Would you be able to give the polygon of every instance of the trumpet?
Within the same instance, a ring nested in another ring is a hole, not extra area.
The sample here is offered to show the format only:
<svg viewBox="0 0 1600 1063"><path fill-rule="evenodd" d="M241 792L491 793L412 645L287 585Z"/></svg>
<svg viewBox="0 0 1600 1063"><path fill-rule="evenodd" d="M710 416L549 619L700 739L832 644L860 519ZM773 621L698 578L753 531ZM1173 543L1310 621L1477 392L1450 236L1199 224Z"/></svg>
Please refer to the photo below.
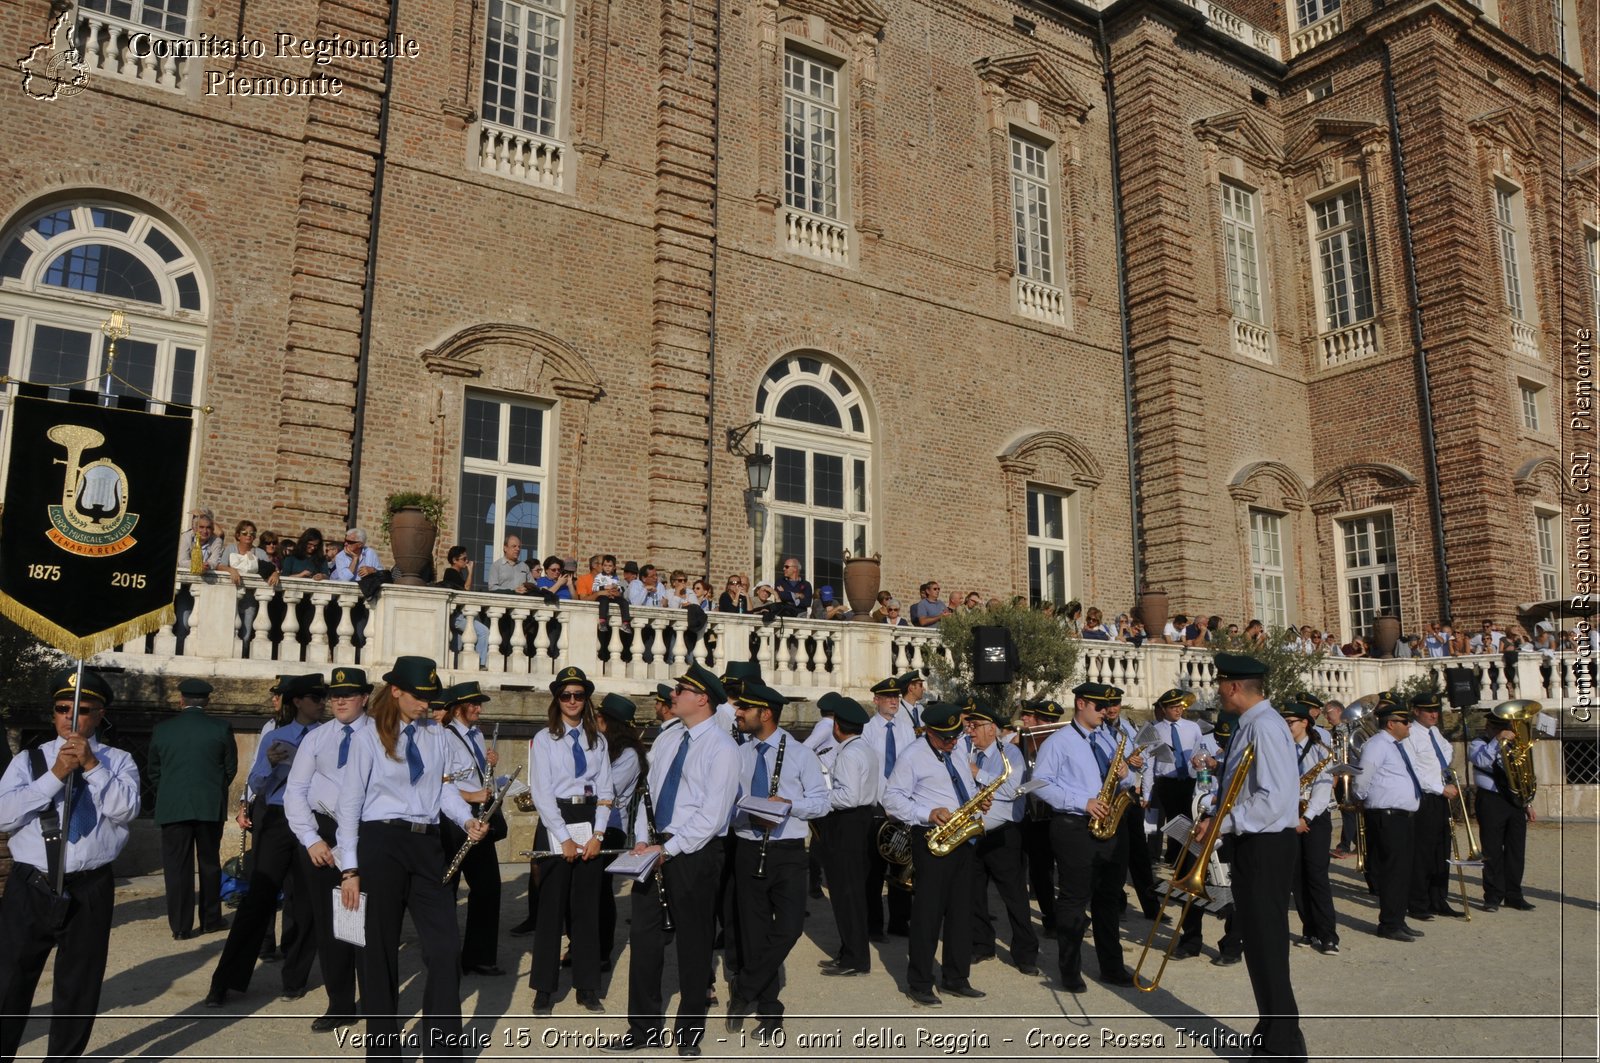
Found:
<svg viewBox="0 0 1600 1063"><path fill-rule="evenodd" d="M1252 743L1242 751L1227 788L1210 821L1205 833L1199 840L1199 849L1189 870L1183 870L1181 854L1174 869L1167 897L1180 892L1185 898L1181 911L1173 924L1171 939L1164 951L1154 978L1146 982L1141 979L1141 973L1162 924L1161 913L1157 914L1145 942L1133 975L1135 987L1142 992L1150 992L1156 989L1180 939L1182 925L1195 902L1210 900L1205 890L1207 871L1214 850L1220 839L1223 823L1237 801L1255 757L1255 749ZM1194 842L1194 830L1190 830L1190 842ZM1182 851L1187 852L1190 847L1186 843Z"/></svg>

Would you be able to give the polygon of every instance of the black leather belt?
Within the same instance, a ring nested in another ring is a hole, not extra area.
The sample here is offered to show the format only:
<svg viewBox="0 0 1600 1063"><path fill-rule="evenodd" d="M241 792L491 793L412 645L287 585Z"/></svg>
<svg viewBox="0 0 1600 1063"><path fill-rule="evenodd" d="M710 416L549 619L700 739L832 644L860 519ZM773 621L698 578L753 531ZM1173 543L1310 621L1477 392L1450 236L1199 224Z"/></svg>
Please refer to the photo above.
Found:
<svg viewBox="0 0 1600 1063"><path fill-rule="evenodd" d="M89 880L110 875L112 869L110 863L96 868L65 873L63 881L63 886L70 886ZM19 862L13 865L12 873L22 882L30 882L36 880L49 888L48 873L31 865Z"/></svg>
<svg viewBox="0 0 1600 1063"><path fill-rule="evenodd" d="M401 819L365 821L364 822L406 831L417 834L439 834L439 826L437 822L429 823L418 823Z"/></svg>
<svg viewBox="0 0 1600 1063"><path fill-rule="evenodd" d="M1079 820L1087 822L1088 816L1084 814L1071 813L1067 812L1057 812L1054 817L1071 820Z"/></svg>
<svg viewBox="0 0 1600 1063"><path fill-rule="evenodd" d="M583 797L565 798L558 798L557 803L558 807L569 808L577 808L594 807L598 799L594 796L581 796Z"/></svg>
<svg viewBox="0 0 1600 1063"><path fill-rule="evenodd" d="M1367 809L1366 811L1381 815L1398 816L1409 816L1413 815L1413 810L1380 808L1382 809Z"/></svg>
<svg viewBox="0 0 1600 1063"><path fill-rule="evenodd" d="M805 839L770 839L765 843L769 849L803 849L805 845ZM746 844L758 846L762 844L761 839L752 839L741 837L737 840Z"/></svg>

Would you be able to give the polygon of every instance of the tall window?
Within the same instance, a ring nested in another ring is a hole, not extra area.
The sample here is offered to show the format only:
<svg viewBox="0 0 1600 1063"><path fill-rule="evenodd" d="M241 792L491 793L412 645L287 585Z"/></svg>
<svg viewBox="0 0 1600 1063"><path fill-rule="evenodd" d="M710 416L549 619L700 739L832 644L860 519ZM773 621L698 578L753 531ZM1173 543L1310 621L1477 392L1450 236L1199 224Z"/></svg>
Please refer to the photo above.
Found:
<svg viewBox="0 0 1600 1063"><path fill-rule="evenodd" d="M1577 12L1577 0L1552 0L1553 12L1553 25L1556 42L1556 53L1563 63L1583 73L1581 33Z"/></svg>
<svg viewBox="0 0 1600 1063"><path fill-rule="evenodd" d="M792 50L785 53L784 99L785 105L785 204L830 219L838 219L840 212L840 152L841 120L838 83L841 71L835 66Z"/></svg>
<svg viewBox="0 0 1600 1063"><path fill-rule="evenodd" d="M1250 545L1253 603L1256 615L1271 631L1287 625L1284 556L1282 541L1281 517L1277 514L1251 509L1250 514Z"/></svg>
<svg viewBox="0 0 1600 1063"><path fill-rule="evenodd" d="M1594 316L1596 331L1600 333L1600 234L1585 228L1585 249L1591 297L1591 310Z"/></svg>
<svg viewBox="0 0 1600 1063"><path fill-rule="evenodd" d="M1374 315L1361 203L1358 189L1353 188L1314 204L1317 255L1321 274L1322 310L1325 331L1334 331L1369 319Z"/></svg>
<svg viewBox="0 0 1600 1063"><path fill-rule="evenodd" d="M1391 513L1383 513L1347 519L1341 522L1344 548L1344 574L1348 623L1352 634L1365 637L1371 633L1375 618L1384 613L1400 616L1400 604L1397 555Z"/></svg>
<svg viewBox="0 0 1600 1063"><path fill-rule="evenodd" d="M1501 257L1504 300L1513 317L1520 321L1529 320L1525 310L1522 257L1520 249L1519 225L1520 211L1520 191L1511 186L1497 184L1494 190L1495 204L1495 223Z"/></svg>
<svg viewBox="0 0 1600 1063"><path fill-rule="evenodd" d="M1029 597L1032 604L1048 601L1060 605L1068 600L1069 575L1068 563L1067 497L1061 493L1041 488L1029 487L1027 491L1028 513L1027 533Z"/></svg>
<svg viewBox="0 0 1600 1063"><path fill-rule="evenodd" d="M858 556L867 552L870 540L872 442L861 392L839 369L814 356L796 354L781 359L768 370L756 396L762 444L775 458L768 497L771 519L767 533L766 558L793 556L801 559L804 575L819 592L824 584L843 594L843 555L846 549Z"/></svg>
<svg viewBox="0 0 1600 1063"><path fill-rule="evenodd" d="M1337 12L1340 7L1340 0L1296 0L1297 28L1304 28Z"/></svg>
<svg viewBox="0 0 1600 1063"><path fill-rule="evenodd" d="M108 342L100 327L114 309L123 311L129 334L116 343L113 392L186 405L198 402L210 300L195 257L174 230L147 214L125 206L88 202L54 207L32 214L0 234L0 374L40 384L98 389L107 367ZM0 421L7 421L13 389L0 385Z"/></svg>
<svg viewBox="0 0 1600 1063"><path fill-rule="evenodd" d="M501 555L501 545L509 534L518 536L522 544L522 560L543 555L543 508L549 461L548 434L550 417L547 407L527 401L468 392L464 405L458 542L466 547L481 580L487 578L488 566Z"/></svg>
<svg viewBox="0 0 1600 1063"><path fill-rule="evenodd" d="M1556 515L1544 512L1535 512L1538 573L1542 599L1548 601L1556 599L1559 594Z"/></svg>
<svg viewBox="0 0 1600 1063"><path fill-rule="evenodd" d="M1055 284L1054 277L1049 158L1049 148L1013 132L1010 139L1015 248L1018 275L1048 285Z"/></svg>
<svg viewBox="0 0 1600 1063"><path fill-rule="evenodd" d="M1263 324L1261 290L1258 264L1255 193L1225 180L1221 185L1224 247L1229 295L1233 316L1255 324Z"/></svg>
<svg viewBox="0 0 1600 1063"><path fill-rule="evenodd" d="M564 11L559 0L490 0L485 41L482 118L486 121L549 139L561 138L559 113L563 74Z"/></svg>
<svg viewBox="0 0 1600 1063"><path fill-rule="evenodd" d="M1524 381L1519 383L1519 393L1523 423L1525 428L1536 432L1541 429L1540 402L1542 388Z"/></svg>
<svg viewBox="0 0 1600 1063"><path fill-rule="evenodd" d="M178 35L186 34L189 23L189 0L79 0L79 6L84 9L93 10L134 25Z"/></svg>

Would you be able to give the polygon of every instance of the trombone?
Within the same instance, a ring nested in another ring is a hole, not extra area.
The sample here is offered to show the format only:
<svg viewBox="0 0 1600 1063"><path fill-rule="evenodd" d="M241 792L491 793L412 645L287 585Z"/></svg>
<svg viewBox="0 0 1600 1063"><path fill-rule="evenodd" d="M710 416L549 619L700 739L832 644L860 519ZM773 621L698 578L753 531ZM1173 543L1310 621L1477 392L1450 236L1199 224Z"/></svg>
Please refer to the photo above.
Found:
<svg viewBox="0 0 1600 1063"><path fill-rule="evenodd" d="M1182 925L1196 901L1210 900L1205 888L1206 873L1213 852L1220 839L1223 822L1236 803L1255 756L1254 744L1243 750L1230 778L1229 784L1210 820L1205 833L1198 841L1199 847L1188 870L1184 869L1181 854L1177 860L1166 897L1181 893L1185 898L1180 913L1172 925L1172 935L1153 978L1147 982L1142 980L1141 973L1162 924L1162 913L1158 912L1146 939L1133 975L1134 985L1140 992L1151 992L1158 988L1163 974L1180 940ZM1189 852L1189 846L1195 842L1195 831L1191 829L1190 836L1182 851Z"/></svg>

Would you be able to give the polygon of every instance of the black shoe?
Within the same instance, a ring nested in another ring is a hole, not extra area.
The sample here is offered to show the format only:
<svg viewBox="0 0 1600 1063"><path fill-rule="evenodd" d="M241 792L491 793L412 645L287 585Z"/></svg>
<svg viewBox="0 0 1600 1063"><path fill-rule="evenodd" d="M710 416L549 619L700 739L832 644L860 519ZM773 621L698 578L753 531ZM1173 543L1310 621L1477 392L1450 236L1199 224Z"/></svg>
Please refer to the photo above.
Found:
<svg viewBox="0 0 1600 1063"><path fill-rule="evenodd" d="M619 1036L601 1041L599 1046L603 1051L616 1052L631 1052L644 1050L649 1046L643 1041L635 1038L631 1032Z"/></svg>
<svg viewBox="0 0 1600 1063"><path fill-rule="evenodd" d="M1408 925L1402 924L1402 930L1413 937L1419 939L1425 936L1424 932Z"/></svg>
<svg viewBox="0 0 1600 1063"><path fill-rule="evenodd" d="M1535 909L1535 906L1523 899L1519 899L1514 901L1509 900L1504 903L1506 907L1522 911L1530 911Z"/></svg>
<svg viewBox="0 0 1600 1063"><path fill-rule="evenodd" d="M988 953L976 954L971 957L971 963L976 964L995 959L996 954L993 951Z"/></svg>
<svg viewBox="0 0 1600 1063"><path fill-rule="evenodd" d="M342 1026L354 1026L358 1020L355 1016L341 1016L326 1014L313 1020L310 1027L313 1032L327 1032L332 1031Z"/></svg>
<svg viewBox="0 0 1600 1063"><path fill-rule="evenodd" d="M1087 992L1087 983L1080 977L1070 979L1063 977L1062 984L1065 991L1076 994Z"/></svg>
<svg viewBox="0 0 1600 1063"><path fill-rule="evenodd" d="M744 1018L753 1012L754 1007L752 1003L737 997L731 997L726 1013L725 1026L728 1032L737 1033L742 1030Z"/></svg>
<svg viewBox="0 0 1600 1063"><path fill-rule="evenodd" d="M782 1020L778 1018L767 1018L760 1021L755 1028L754 1033L758 1043L771 1044L783 1030Z"/></svg>
<svg viewBox="0 0 1600 1063"><path fill-rule="evenodd" d="M1029 964L1017 964L1016 968L1019 973L1029 976L1038 976L1041 972L1039 967L1035 964L1027 963Z"/></svg>
<svg viewBox="0 0 1600 1063"><path fill-rule="evenodd" d="M923 990L910 989L906 992L906 996L914 1003L926 1007L942 1007L942 1001L931 989Z"/></svg>
<svg viewBox="0 0 1600 1063"><path fill-rule="evenodd" d="M1121 969L1103 972L1100 978L1101 982L1108 985L1120 987L1132 987L1135 981L1125 967Z"/></svg>
<svg viewBox="0 0 1600 1063"><path fill-rule="evenodd" d="M279 962L282 958L282 954L276 950L268 950L260 953L258 959L264 963L274 963Z"/></svg>
<svg viewBox="0 0 1600 1063"><path fill-rule="evenodd" d="M841 961L836 958L829 958L817 962L817 967L825 971L830 968L836 968L841 966Z"/></svg>
<svg viewBox="0 0 1600 1063"><path fill-rule="evenodd" d="M1381 929L1377 931L1377 936L1384 939L1397 941L1405 943L1410 943L1416 940L1413 934L1402 928L1397 930Z"/></svg>
<svg viewBox="0 0 1600 1063"><path fill-rule="evenodd" d="M293 989L285 987L279 999L283 1001L293 1001L298 1000L306 996L309 988L301 987Z"/></svg>
<svg viewBox="0 0 1600 1063"><path fill-rule="evenodd" d="M1499 902L1484 902L1481 907L1481 911L1486 912L1497 912L1501 906Z"/></svg>
<svg viewBox="0 0 1600 1063"><path fill-rule="evenodd" d="M1324 941L1320 941L1314 946L1316 951L1324 955L1336 955L1340 953L1340 948L1336 942Z"/></svg>
<svg viewBox="0 0 1600 1063"><path fill-rule="evenodd" d="M1185 945L1178 946L1174 951L1172 955L1172 959L1177 960L1199 957L1203 951L1199 944L1185 946Z"/></svg>
<svg viewBox="0 0 1600 1063"><path fill-rule="evenodd" d="M1432 910L1434 915L1456 918L1465 918L1465 914L1462 910L1456 909L1448 905L1443 905Z"/></svg>
<svg viewBox="0 0 1600 1063"><path fill-rule="evenodd" d="M509 936L516 937L522 937L530 935L534 933L536 926L536 921L531 918L522 922L511 928L508 932Z"/></svg>
<svg viewBox="0 0 1600 1063"><path fill-rule="evenodd" d="M172 933L172 939L175 941L180 941L187 940L193 936L193 931L177 931Z"/></svg>
<svg viewBox="0 0 1600 1063"><path fill-rule="evenodd" d="M463 964L461 973L483 976L498 977L507 975L505 971L495 964L469 965Z"/></svg>
<svg viewBox="0 0 1600 1063"><path fill-rule="evenodd" d="M881 931L877 933L869 935L869 940L873 943L884 944L888 943L889 939L887 935Z"/></svg>
<svg viewBox="0 0 1600 1063"><path fill-rule="evenodd" d="M202 935L226 931L230 928L229 920L223 919L216 922L203 925L199 932Z"/></svg>
<svg viewBox="0 0 1600 1063"><path fill-rule="evenodd" d="M1242 955L1237 955L1224 953L1220 953L1210 962L1214 966L1230 966L1239 964L1242 960Z"/></svg>
<svg viewBox="0 0 1600 1063"><path fill-rule="evenodd" d="M604 1014L606 1009L597 993L580 993L576 997L578 1004L593 1013Z"/></svg>
<svg viewBox="0 0 1600 1063"><path fill-rule="evenodd" d="M212 986L204 1000L204 1006L208 1008L217 1008L222 1006L226 999L227 993L227 989L222 987Z"/></svg>
<svg viewBox="0 0 1600 1063"><path fill-rule="evenodd" d="M559 966L563 968L570 968L572 964L570 949L562 953Z"/></svg>
<svg viewBox="0 0 1600 1063"><path fill-rule="evenodd" d="M702 1050L699 1045L690 1043L683 1043L678 1046L678 1056L685 1058L696 1058L702 1056Z"/></svg>
<svg viewBox="0 0 1600 1063"><path fill-rule="evenodd" d="M1412 910L1407 913L1408 918L1420 921L1431 921L1434 917L1432 911L1426 911Z"/></svg>
<svg viewBox="0 0 1600 1063"><path fill-rule="evenodd" d="M978 999L986 997L986 992L975 989L968 983L959 985L944 984L940 987L946 994L973 999Z"/></svg>
<svg viewBox="0 0 1600 1063"><path fill-rule="evenodd" d="M820 972L825 976L836 977L852 977L869 974L869 972L865 970L847 967L832 966L824 969Z"/></svg>
<svg viewBox="0 0 1600 1063"><path fill-rule="evenodd" d="M552 1015L553 1009L551 994L547 992L536 992L531 1012L535 1016L546 1017Z"/></svg>

